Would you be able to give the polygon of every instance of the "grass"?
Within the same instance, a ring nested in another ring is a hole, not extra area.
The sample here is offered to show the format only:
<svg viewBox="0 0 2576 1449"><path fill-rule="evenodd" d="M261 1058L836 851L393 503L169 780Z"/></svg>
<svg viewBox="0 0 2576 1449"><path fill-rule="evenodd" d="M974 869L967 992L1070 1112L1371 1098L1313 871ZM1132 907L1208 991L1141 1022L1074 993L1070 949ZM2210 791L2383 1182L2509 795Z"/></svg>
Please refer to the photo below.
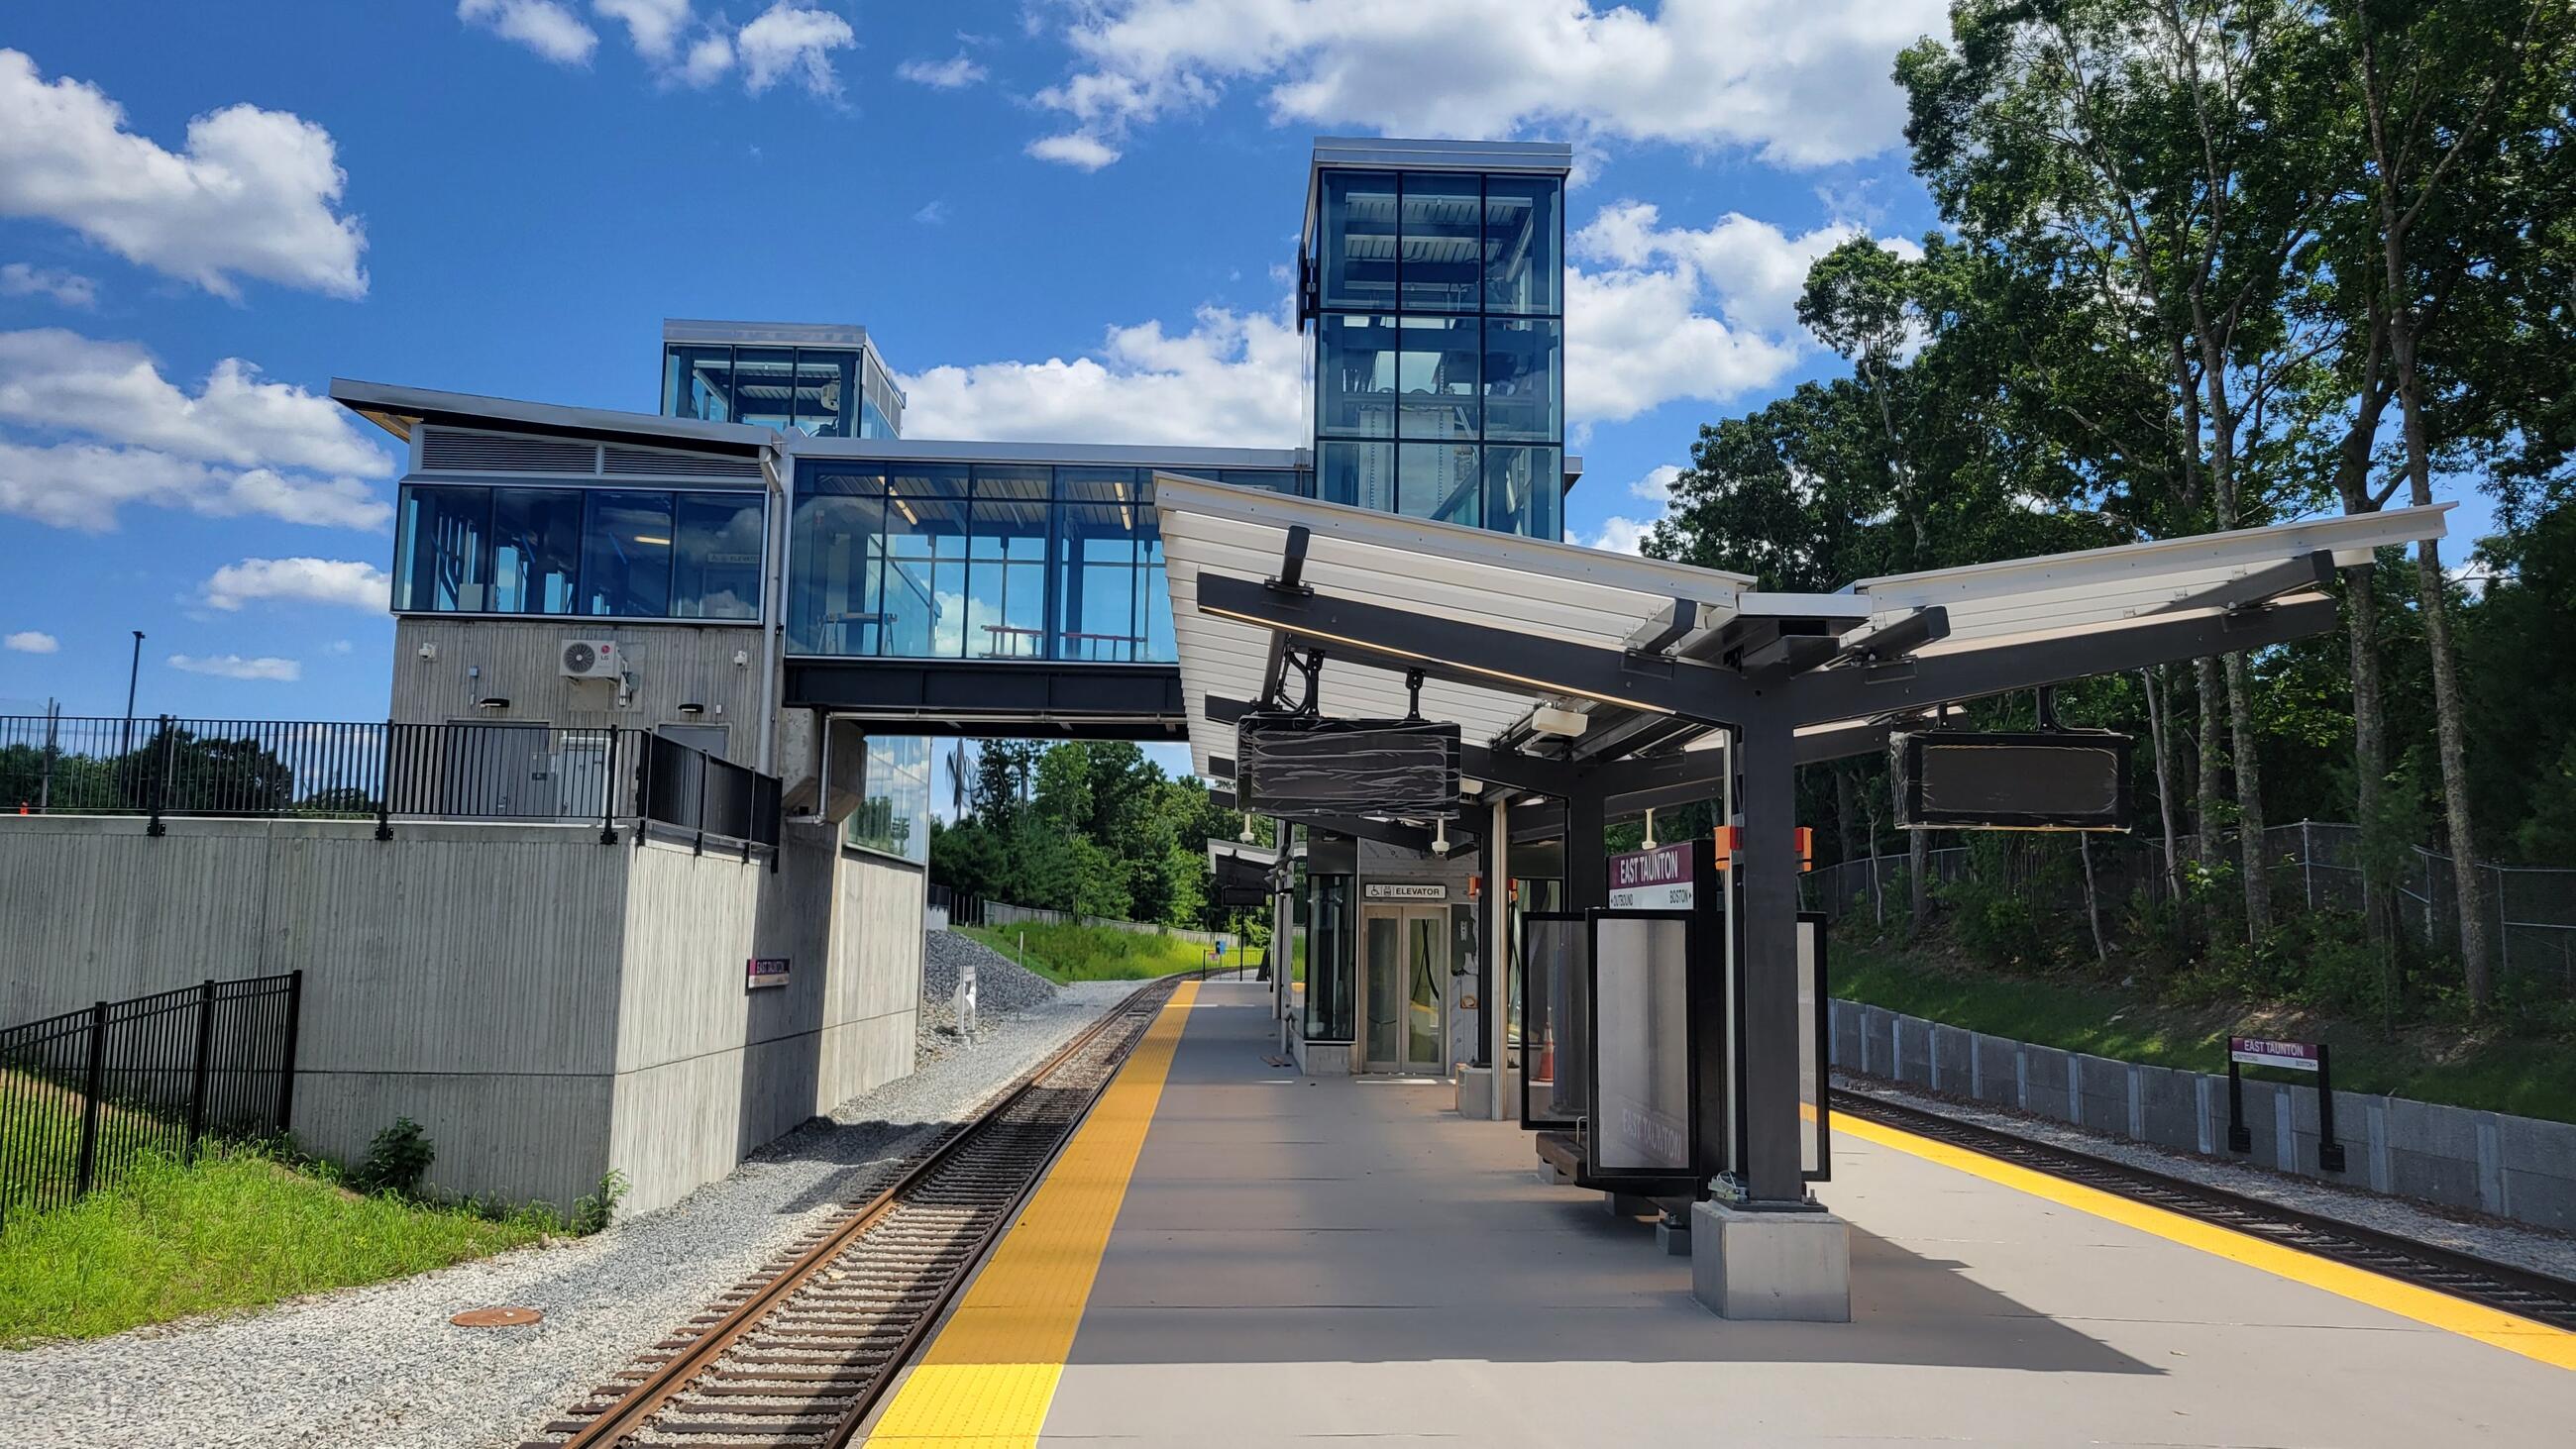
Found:
<svg viewBox="0 0 2576 1449"><path fill-rule="evenodd" d="M186 1166L159 1154L146 1156L119 1182L67 1208L13 1217L0 1232L0 1346L18 1348L49 1340L90 1338L192 1315L252 1308L303 1294L407 1276L532 1242L558 1229L549 1215L530 1213L497 1219L466 1208L423 1205L388 1196L363 1196L255 1148L210 1146Z"/></svg>
<svg viewBox="0 0 2576 1449"><path fill-rule="evenodd" d="M1025 941L1025 964L1032 970L1059 983L1102 980L1142 980L1193 970L1212 964L1204 948L1195 939L1122 930L1114 927L1057 923L956 928L1015 961L1022 960ZM1225 966L1260 966L1263 954L1255 948L1247 954L1239 938L1228 937L1231 948L1224 959Z"/></svg>
<svg viewBox="0 0 2576 1449"><path fill-rule="evenodd" d="M2372 1023L2257 1004L2167 1005L2141 992L2082 982L2005 975L1948 963L1932 956L1876 947L1837 934L1833 949L1832 990L1838 996L1980 1032L2122 1060L2212 1072L2225 1070L2227 1035L2252 1034L2329 1043L2337 1090L2395 1095L2422 1101L2576 1123L2576 1054L2564 1041L2423 1027L2388 1034Z"/></svg>

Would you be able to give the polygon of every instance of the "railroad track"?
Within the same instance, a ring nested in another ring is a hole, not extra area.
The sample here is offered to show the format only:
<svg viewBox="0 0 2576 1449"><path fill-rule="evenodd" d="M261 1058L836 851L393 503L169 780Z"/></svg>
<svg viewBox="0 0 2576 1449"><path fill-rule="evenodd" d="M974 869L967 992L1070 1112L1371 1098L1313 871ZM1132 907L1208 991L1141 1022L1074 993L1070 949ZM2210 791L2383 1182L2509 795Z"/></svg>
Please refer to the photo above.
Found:
<svg viewBox="0 0 2576 1449"><path fill-rule="evenodd" d="M848 1443L1016 1213L1183 978L1171 977L1149 984L1016 1081L975 1120L955 1129L876 1197L823 1223L522 1445L522 1449L696 1445L838 1446Z"/></svg>
<svg viewBox="0 0 2576 1449"><path fill-rule="evenodd" d="M2033 1140L1915 1106L1845 1089L1834 1089L1831 1109L2147 1204L2332 1261L2424 1287L2551 1326L2576 1331L2576 1282L2418 1241L2051 1143Z"/></svg>

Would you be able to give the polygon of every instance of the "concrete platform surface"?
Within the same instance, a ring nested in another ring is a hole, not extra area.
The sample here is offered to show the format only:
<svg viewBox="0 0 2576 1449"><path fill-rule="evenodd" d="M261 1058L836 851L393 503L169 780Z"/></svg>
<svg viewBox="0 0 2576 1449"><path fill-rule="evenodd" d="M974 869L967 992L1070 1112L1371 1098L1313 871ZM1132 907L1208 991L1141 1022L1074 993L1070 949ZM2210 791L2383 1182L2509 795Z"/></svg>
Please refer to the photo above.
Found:
<svg viewBox="0 0 2576 1449"><path fill-rule="evenodd" d="M1609 1219L1595 1195L1537 1183L1529 1139L1514 1126L1459 1119L1446 1085L1303 1077L1263 1061L1276 1053L1261 987L1210 984L1175 1009L1186 1017L1146 1130L1061 1367L1043 1411L1042 1445L1581 1444L2427 1445L2576 1443L2576 1372L2374 1305L2368 1284L2334 1292L1854 1135L1841 1135L1825 1202L1853 1223L1849 1325L1725 1322L1692 1301L1689 1262L1658 1254L1650 1223Z"/></svg>

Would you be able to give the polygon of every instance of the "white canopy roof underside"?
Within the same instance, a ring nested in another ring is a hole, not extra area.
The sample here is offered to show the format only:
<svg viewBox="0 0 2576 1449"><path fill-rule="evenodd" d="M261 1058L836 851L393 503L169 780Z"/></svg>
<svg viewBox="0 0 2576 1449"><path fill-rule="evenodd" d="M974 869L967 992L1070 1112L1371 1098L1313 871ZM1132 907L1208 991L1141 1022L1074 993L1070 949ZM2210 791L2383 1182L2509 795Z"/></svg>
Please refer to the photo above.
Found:
<svg viewBox="0 0 2576 1449"><path fill-rule="evenodd" d="M1194 769L1206 776L1213 758L1234 756L1234 727L1206 718L1207 697L1249 702L1261 698L1270 637L1262 628L1198 611L1198 580L1212 573L1259 583L1279 575L1291 526L1310 530L1302 581L1321 595L1487 625L1500 630L1617 650L1680 597L1703 604L1702 635L1743 613L1840 617L1880 628L1932 603L1948 609L1950 636L1918 652L1925 658L2019 641L2106 632L2229 582L2324 550L2350 560L2372 549L2442 535L2445 504L1864 581L1834 595L1755 593L1742 575L1160 474L1155 483ZM1492 688L1434 680L1420 692L1424 717L1458 724L1467 743L1489 744L1548 698L1498 680ZM1331 718L1399 718L1407 712L1403 673L1334 657L1327 649L1318 707Z"/></svg>

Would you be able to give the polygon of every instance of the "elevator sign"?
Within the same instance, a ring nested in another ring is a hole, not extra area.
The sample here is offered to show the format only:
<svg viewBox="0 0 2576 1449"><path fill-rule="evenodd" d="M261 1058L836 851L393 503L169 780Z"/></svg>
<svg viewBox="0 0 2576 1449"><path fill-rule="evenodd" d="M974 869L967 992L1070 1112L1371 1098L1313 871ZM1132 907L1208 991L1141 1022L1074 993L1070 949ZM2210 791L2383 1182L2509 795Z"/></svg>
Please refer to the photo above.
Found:
<svg viewBox="0 0 2576 1449"><path fill-rule="evenodd" d="M1615 910L1654 910L1687 909L1694 904L1694 883L1690 842L1684 841L1646 850L1611 856L1609 863L1609 906Z"/></svg>

